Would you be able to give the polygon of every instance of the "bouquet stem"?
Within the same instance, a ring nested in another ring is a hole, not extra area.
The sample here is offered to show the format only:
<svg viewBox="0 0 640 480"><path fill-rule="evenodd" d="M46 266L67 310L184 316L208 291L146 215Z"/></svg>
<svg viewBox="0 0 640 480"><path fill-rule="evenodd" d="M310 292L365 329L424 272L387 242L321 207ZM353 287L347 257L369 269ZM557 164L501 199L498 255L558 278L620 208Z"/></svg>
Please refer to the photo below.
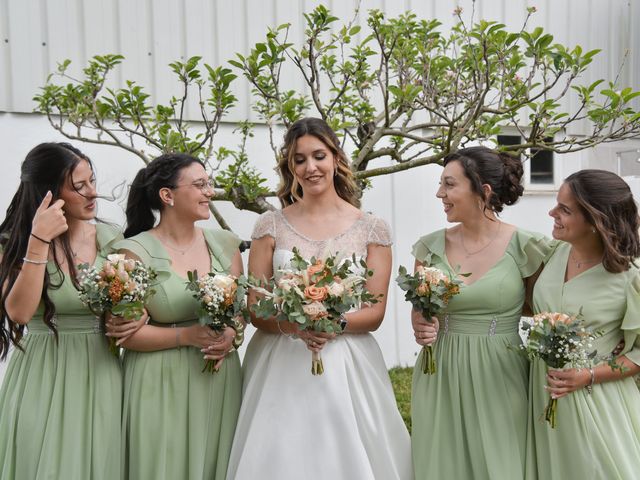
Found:
<svg viewBox="0 0 640 480"><path fill-rule="evenodd" d="M108 337L109 346L109 350L114 356L119 358L120 356L120 348L117 344L117 339L112 337Z"/></svg>
<svg viewBox="0 0 640 480"><path fill-rule="evenodd" d="M557 421L556 417L557 413L557 399L553 398L550 398L544 412L545 414L545 420L550 423L551 428L555 428Z"/></svg>
<svg viewBox="0 0 640 480"><path fill-rule="evenodd" d="M324 372L324 368L323 363L320 352L312 352L312 364L311 371L314 376L318 375L322 375Z"/></svg>
<svg viewBox="0 0 640 480"><path fill-rule="evenodd" d="M219 369L215 367L217 361L213 360L206 360L203 369L200 371L203 372L207 371L212 374L216 373L220 370Z"/></svg>
<svg viewBox="0 0 640 480"><path fill-rule="evenodd" d="M435 358L433 352L433 345L423 346L422 365L422 369L424 374L436 374L436 367Z"/></svg>

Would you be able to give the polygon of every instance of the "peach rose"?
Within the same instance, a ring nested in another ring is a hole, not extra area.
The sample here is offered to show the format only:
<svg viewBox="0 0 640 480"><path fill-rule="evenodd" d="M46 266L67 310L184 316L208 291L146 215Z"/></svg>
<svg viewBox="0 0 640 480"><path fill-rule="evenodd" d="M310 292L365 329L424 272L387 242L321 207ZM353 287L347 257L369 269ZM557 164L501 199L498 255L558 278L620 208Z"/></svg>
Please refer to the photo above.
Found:
<svg viewBox="0 0 640 480"><path fill-rule="evenodd" d="M328 295L327 287L317 287L313 285L309 285L304 290L304 295L311 300L316 301L322 301L326 299Z"/></svg>
<svg viewBox="0 0 640 480"><path fill-rule="evenodd" d="M312 321L316 321L328 315L326 309L322 303L316 301L310 304L303 305L303 311Z"/></svg>
<svg viewBox="0 0 640 480"><path fill-rule="evenodd" d="M424 283L419 285L416 289L416 291L417 295L422 296L428 296L430 293L430 288L428 284Z"/></svg>
<svg viewBox="0 0 640 480"><path fill-rule="evenodd" d="M310 279L314 274L321 272L325 269L325 264L321 260L317 260L315 263L307 267L307 273Z"/></svg>
<svg viewBox="0 0 640 480"><path fill-rule="evenodd" d="M423 280L427 283L431 285L437 284L441 281L448 282L449 280L447 276L440 270L436 268L430 267L418 266L416 271Z"/></svg>

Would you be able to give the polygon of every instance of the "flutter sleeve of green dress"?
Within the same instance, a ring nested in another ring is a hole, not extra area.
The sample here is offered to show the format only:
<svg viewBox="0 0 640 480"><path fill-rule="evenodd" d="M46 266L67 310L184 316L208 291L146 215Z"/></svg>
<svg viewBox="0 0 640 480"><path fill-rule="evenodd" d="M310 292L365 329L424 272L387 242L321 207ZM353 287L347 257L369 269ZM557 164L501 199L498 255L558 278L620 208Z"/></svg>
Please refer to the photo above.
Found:
<svg viewBox="0 0 640 480"><path fill-rule="evenodd" d="M557 244L557 242L550 239L542 234L521 229L516 229L513 240L509 245L507 252L512 256L521 274L522 278L527 278L535 274L551 255Z"/></svg>
<svg viewBox="0 0 640 480"><path fill-rule="evenodd" d="M624 335L625 345L622 354L626 356L637 365L640 365L640 271L633 266L629 274L630 278L626 288L626 310L622 322L621 329Z"/></svg>
<svg viewBox="0 0 640 480"><path fill-rule="evenodd" d="M444 263L445 251L445 230L438 230L422 237L412 246L412 254L417 261L427 266L434 265L440 263Z"/></svg>
<svg viewBox="0 0 640 480"><path fill-rule="evenodd" d="M227 230L213 229L205 229L204 233L213 257L213 269L222 272L229 272L235 255L241 242L240 238L235 234Z"/></svg>

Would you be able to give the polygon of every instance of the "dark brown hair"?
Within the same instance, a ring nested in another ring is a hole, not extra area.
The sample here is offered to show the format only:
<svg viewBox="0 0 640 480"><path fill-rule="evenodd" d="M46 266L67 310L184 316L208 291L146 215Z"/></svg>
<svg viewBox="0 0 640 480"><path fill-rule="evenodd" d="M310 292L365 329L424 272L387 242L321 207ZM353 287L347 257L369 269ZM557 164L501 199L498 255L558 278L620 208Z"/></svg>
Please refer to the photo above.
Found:
<svg viewBox="0 0 640 480"><path fill-rule="evenodd" d="M360 190L355 181L346 156L335 133L323 119L308 117L296 121L285 134L283 147L281 148L278 166L281 182L277 194L283 207L290 205L301 199L304 193L295 176L295 157L297 140L306 135L314 136L322 142L333 154L337 160L337 171L334 179L334 183L337 194L344 200L358 208L360 207Z"/></svg>
<svg viewBox="0 0 640 480"><path fill-rule="evenodd" d="M616 174L603 170L587 169L575 173L566 178L564 183L568 185L587 222L595 228L600 237L604 247L603 265L608 272L618 273L628 270L636 257L640 256L640 240L638 231L640 224L637 207L630 189L626 182Z"/></svg>
<svg viewBox="0 0 640 480"><path fill-rule="evenodd" d="M12 321L5 309L5 302L19 274L23 258L26 254L33 218L48 190L52 193L52 202L59 198L60 193L65 183L70 181L72 175L80 161L87 161L93 172L93 166L89 158L78 149L67 143L42 143L33 148L26 156L21 165L20 184L7 209L5 218L0 225L0 244L3 256L0 265L0 285L6 285L0 296L0 360L5 359L11 343L21 350L20 341L24 333L25 326ZM64 280L64 274L61 268L61 259L53 248L53 262L59 277L59 282L53 282L49 270L45 268L43 288L40 294L44 308L43 321L57 338L57 330L54 322L55 306L47 290L60 288ZM74 285L77 281L74 256L69 241L68 232L64 232L51 241L61 247L63 257L69 268L69 273Z"/></svg>
<svg viewBox="0 0 640 480"><path fill-rule="evenodd" d="M455 161L460 162L466 177L470 180L472 191L485 200L485 208L497 213L502 212L504 205L514 205L522 195L524 189L521 183L523 172L522 161L507 154L485 147L479 146L459 150L446 156L443 162L445 166L449 163ZM485 183L491 187L491 193L487 199L482 187Z"/></svg>

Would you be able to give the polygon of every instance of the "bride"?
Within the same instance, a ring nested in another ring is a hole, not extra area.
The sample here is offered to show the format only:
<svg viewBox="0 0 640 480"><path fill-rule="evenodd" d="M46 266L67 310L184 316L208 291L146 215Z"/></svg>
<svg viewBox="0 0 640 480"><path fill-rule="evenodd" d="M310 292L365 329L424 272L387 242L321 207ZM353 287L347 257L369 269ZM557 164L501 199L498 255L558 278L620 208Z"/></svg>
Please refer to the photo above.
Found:
<svg viewBox="0 0 640 480"><path fill-rule="evenodd" d="M244 363L243 400L232 449L227 478L237 480L261 478L296 479L413 479L409 436L397 409L391 385L379 346L370 332L376 330L383 320L392 262L390 232L385 222L360 210L356 185L336 135L324 121L316 118L305 118L294 123L286 134L279 167L282 183L278 193L283 210L263 214L255 225L248 269L256 278L269 279L292 258L294 246L304 258L321 257L330 252L346 258L354 255L365 259L374 273L366 282L370 293L383 295L380 302L341 316L342 334L337 336L315 332L300 332L293 323L252 318L257 330L247 348ZM325 370L322 376L311 376L309 351L322 352Z"/></svg>

